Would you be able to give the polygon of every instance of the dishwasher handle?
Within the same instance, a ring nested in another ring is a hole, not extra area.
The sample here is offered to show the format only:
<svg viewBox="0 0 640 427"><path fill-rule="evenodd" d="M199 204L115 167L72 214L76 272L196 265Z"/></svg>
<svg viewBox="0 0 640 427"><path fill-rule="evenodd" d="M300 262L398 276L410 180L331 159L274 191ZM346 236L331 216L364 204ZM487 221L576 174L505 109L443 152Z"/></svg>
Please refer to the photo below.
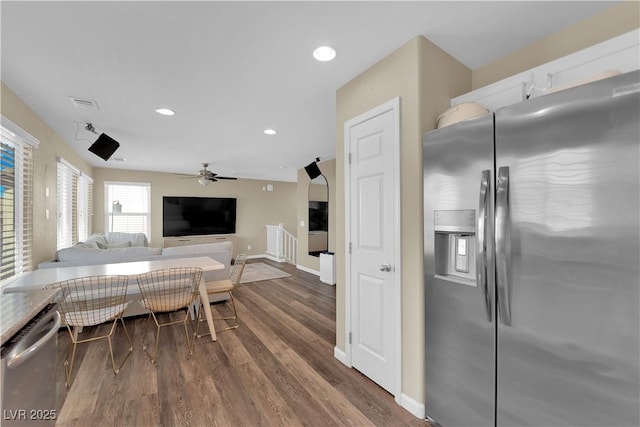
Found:
<svg viewBox="0 0 640 427"><path fill-rule="evenodd" d="M52 339L57 333L61 325L61 319L59 313L56 311L52 311L44 316L22 339L24 340L33 335L39 333L48 328L50 328L41 338L24 350L18 345L10 352L7 358L7 369L15 369L28 360Z"/></svg>

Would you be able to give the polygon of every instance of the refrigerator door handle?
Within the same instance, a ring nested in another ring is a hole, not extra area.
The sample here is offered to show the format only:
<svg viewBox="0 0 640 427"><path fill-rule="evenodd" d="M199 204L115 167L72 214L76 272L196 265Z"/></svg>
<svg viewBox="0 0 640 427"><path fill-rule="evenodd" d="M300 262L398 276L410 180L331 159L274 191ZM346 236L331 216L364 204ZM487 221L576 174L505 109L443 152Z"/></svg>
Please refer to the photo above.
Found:
<svg viewBox="0 0 640 427"><path fill-rule="evenodd" d="M478 215L477 220L477 239L476 274L478 285L483 293L483 297L487 319L490 323L492 319L492 310L490 297L487 271L488 269L488 257L487 238L489 213L488 212L488 206L491 188L490 184L491 170L483 170L481 177Z"/></svg>
<svg viewBox="0 0 640 427"><path fill-rule="evenodd" d="M499 316L502 323L507 326L511 325L511 320L509 290L509 278L511 258L510 237L509 187L509 167L500 167L498 173L496 197L495 228L496 265L497 297Z"/></svg>

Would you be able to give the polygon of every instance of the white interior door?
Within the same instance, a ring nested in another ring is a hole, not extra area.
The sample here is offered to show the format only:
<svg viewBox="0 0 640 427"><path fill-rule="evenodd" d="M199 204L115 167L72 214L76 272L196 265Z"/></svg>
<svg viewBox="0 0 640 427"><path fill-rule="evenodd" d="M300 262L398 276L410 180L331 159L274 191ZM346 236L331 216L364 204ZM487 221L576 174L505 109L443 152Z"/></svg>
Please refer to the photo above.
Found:
<svg viewBox="0 0 640 427"><path fill-rule="evenodd" d="M399 123L399 100L396 99L345 123L345 140L349 161L348 167L347 234L350 252L347 263L347 289L349 309L351 365L393 394L399 393L400 360L398 356L400 331L399 252L399 226L397 222L399 215L399 196L396 187L398 181Z"/></svg>

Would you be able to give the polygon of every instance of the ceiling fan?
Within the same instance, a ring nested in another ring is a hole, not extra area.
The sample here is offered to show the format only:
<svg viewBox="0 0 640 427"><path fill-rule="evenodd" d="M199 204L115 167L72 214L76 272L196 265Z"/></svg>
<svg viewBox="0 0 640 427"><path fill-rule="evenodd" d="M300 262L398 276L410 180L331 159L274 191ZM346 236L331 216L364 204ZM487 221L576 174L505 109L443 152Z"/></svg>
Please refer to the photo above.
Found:
<svg viewBox="0 0 640 427"><path fill-rule="evenodd" d="M200 184L204 186L208 185L213 182L220 180L236 180L239 178L233 177L219 176L219 175L207 169L210 163L202 163L203 169L200 170L197 175L189 175L179 174L184 176L181 178L193 178L197 179Z"/></svg>

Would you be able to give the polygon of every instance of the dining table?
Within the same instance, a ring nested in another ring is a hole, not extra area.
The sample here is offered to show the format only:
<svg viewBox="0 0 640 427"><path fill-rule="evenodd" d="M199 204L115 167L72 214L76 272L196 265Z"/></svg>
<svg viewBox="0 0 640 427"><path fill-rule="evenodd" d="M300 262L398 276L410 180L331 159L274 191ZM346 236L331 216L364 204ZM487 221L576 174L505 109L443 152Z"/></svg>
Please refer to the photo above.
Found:
<svg viewBox="0 0 640 427"><path fill-rule="evenodd" d="M203 272L225 269L224 264L205 256L200 257L192 257L157 259L146 261L139 261L92 265L74 266L38 269L24 274L3 288L2 293L26 292L43 289L47 285L62 281L92 276L115 275L124 275L129 276L129 286L137 286L137 276L152 271L171 268L188 267L202 268ZM206 289L204 275L202 275L199 287L199 293L212 341L216 341L217 337L208 298L208 294ZM199 322L197 313L193 310L192 315Z"/></svg>

